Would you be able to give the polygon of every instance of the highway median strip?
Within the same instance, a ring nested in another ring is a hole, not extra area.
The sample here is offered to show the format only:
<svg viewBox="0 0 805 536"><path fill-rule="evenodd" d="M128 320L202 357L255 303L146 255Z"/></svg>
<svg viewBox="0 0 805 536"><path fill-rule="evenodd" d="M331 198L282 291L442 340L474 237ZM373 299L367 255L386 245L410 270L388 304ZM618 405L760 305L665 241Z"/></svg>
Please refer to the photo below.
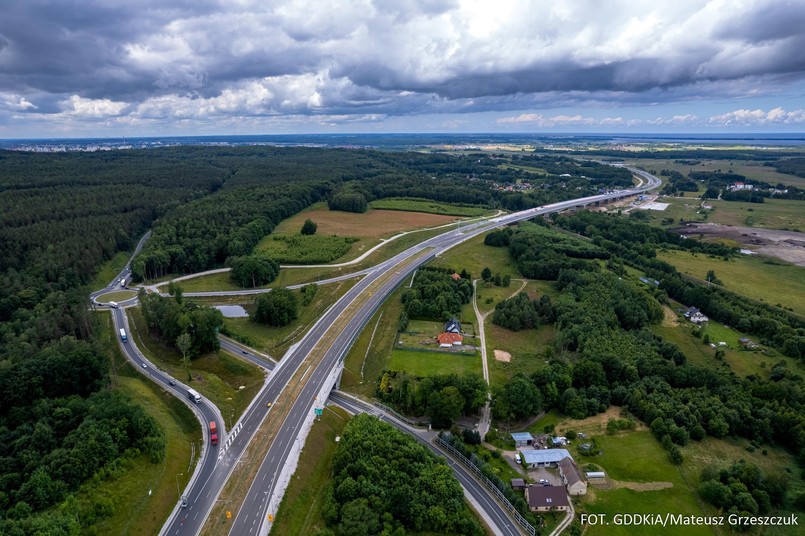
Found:
<svg viewBox="0 0 805 536"><path fill-rule="evenodd" d="M432 253L431 247L426 249L388 270L369 285L364 292L354 299L336 319L316 346L302 361L291 379L282 391L261 423L237 465L233 470L201 532L205 536L218 536L228 534L265 457L287 418L293 405L304 387L303 380L309 371L317 367L340 334L371 297L393 279L397 272L404 271L407 267ZM232 519L227 519L227 512L231 513Z"/></svg>

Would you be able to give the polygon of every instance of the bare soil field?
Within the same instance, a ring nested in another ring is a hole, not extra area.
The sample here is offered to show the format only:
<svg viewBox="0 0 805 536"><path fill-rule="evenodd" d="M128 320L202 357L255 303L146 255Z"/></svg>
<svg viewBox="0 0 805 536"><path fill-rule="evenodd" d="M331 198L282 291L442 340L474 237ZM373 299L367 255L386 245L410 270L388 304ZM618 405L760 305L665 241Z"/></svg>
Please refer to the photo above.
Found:
<svg viewBox="0 0 805 536"><path fill-rule="evenodd" d="M737 242L746 248L765 255L778 258L801 267L805 267L805 233L791 231L773 230L751 227L732 226L710 223L692 223L674 230L683 235L701 235L705 238L723 238Z"/></svg>
<svg viewBox="0 0 805 536"><path fill-rule="evenodd" d="M298 234L305 220L311 219L318 224L317 234L328 235L349 236L370 239L387 238L403 231L439 226L461 219L457 217L425 213L372 209L362 214L337 211L331 211L323 204L318 204L297 214L281 222L274 231L274 235Z"/></svg>
<svg viewBox="0 0 805 536"><path fill-rule="evenodd" d="M494 349L494 355L496 360L499 361L503 362L507 362L507 363L511 361L511 354L508 352L502 350Z"/></svg>

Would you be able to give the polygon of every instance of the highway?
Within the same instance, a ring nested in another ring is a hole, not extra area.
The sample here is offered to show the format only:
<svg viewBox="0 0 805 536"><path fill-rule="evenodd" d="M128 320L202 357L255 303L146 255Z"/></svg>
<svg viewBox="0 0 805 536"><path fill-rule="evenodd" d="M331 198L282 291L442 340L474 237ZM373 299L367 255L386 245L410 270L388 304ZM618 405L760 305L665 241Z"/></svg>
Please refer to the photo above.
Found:
<svg viewBox="0 0 805 536"><path fill-rule="evenodd" d="M544 214L630 196L658 186L659 179L639 170L629 168L649 183L638 188L557 203L479 222L436 236L360 273L365 276L340 299L324 313L298 344L289 351L270 373L265 385L230 433L225 433L224 422L216 408L204 400L194 407L206 431L209 419L219 422L221 442L217 447L209 446L205 432L205 449L199 467L185 492L189 502L186 508L176 507L160 534L194 535L199 533L226 482L261 423L304 360L349 305L382 277L392 274L380 289L375 289L368 300L354 315L336 338L317 367L305 371L301 389L259 469L243 504L235 513L230 534L236 535L259 534L265 527L268 503L275 491L281 469L287 464L302 424L318 402L316 398L324 381L344 356L369 319L393 290L419 266L452 247L491 229ZM170 378L152 367L136 350L131 341L121 344L127 355L143 372L178 396L187 400L186 389L180 384L170 386ZM497 527L496 533L507 534L507 526L514 526L507 516L495 521L495 515L487 514ZM265 360L228 342L242 356L270 369ZM256 291L244 291L192 293L193 296L248 295ZM123 327L129 332L122 309L114 312L116 328ZM119 278L108 288L95 293L92 297L115 289L121 283ZM128 263L119 276L125 278L131 271ZM340 280L357 274L347 274L333 279ZM416 255L422 255L414 263L407 262ZM136 298L120 304L127 305L136 303ZM138 251L146 238L147 234L138 246Z"/></svg>
<svg viewBox="0 0 805 536"><path fill-rule="evenodd" d="M376 290L340 333L319 364L312 372L306 371L305 383L260 467L241 509L237 512L229 535L260 534L262 525L267 522L267 509L269 500L275 492L282 469L288 462L294 443L306 417L313 411L322 383L345 355L355 339L376 310L398 285L408 278L415 269L440 253L488 230L544 214L630 196L660 185L659 179L639 170L631 170L645 178L648 183L639 188L551 204L476 223L437 236L410 248L370 270L363 279L325 313L292 352L283 357L278 368L284 374L281 378L289 378L302 361L351 302L377 280L389 272L394 274L380 290ZM404 269L394 269L429 248L433 253L419 257L416 262L406 264ZM287 383L287 379L272 384ZM275 376L281 373L275 369Z"/></svg>

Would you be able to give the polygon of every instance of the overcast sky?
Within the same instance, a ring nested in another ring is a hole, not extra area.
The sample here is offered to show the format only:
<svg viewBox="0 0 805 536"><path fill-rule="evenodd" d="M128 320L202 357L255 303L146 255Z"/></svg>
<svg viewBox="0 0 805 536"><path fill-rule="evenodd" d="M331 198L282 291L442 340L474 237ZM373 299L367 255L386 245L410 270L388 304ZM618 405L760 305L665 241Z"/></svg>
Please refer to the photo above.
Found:
<svg viewBox="0 0 805 536"><path fill-rule="evenodd" d="M0 0L0 138L49 137L370 132L805 132L805 0L528 0Z"/></svg>

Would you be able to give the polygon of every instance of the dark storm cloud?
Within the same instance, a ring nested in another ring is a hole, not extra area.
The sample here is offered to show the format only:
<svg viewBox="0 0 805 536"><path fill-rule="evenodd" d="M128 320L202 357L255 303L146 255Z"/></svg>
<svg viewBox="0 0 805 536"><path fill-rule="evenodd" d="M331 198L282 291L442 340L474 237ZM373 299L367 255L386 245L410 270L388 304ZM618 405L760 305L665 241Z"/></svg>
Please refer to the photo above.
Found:
<svg viewBox="0 0 805 536"><path fill-rule="evenodd" d="M737 39L749 42L759 43L764 41L785 39L791 37L801 37L805 26L805 3L798 0L779 1L759 5L755 9L727 17L717 28L713 35L719 38Z"/></svg>
<svg viewBox="0 0 805 536"><path fill-rule="evenodd" d="M590 103L639 104L779 92L781 86L800 82L805 72L805 5L801 2L744 2L731 4L728 12L720 2L651 3L638 0L622 0L616 8L596 0L499 2L472 2L468 0L352 0L331 4L313 0L278 0L266 1L164 0L26 1L0 0L0 106L19 114L101 117L105 114L133 118L271 117L284 114L315 115L383 114L402 116L421 114L511 110Z"/></svg>

